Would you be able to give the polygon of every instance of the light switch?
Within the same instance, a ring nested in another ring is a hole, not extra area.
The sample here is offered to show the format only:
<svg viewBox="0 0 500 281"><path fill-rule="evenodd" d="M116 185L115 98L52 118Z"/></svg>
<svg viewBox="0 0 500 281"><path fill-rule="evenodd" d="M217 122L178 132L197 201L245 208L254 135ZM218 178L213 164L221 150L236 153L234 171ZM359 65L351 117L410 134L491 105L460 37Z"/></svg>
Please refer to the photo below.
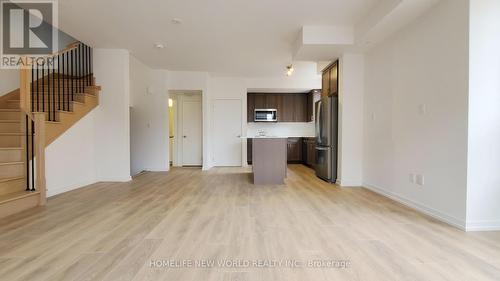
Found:
<svg viewBox="0 0 500 281"><path fill-rule="evenodd" d="M416 177L416 184L422 186L425 184L425 179L424 175L418 174Z"/></svg>

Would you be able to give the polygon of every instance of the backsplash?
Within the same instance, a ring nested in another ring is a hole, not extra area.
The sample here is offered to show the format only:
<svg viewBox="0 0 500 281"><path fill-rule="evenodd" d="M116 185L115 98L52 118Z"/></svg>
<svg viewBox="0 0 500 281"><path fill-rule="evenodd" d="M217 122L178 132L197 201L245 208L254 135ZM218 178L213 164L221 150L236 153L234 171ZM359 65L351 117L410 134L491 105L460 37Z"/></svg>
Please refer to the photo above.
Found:
<svg viewBox="0 0 500 281"><path fill-rule="evenodd" d="M315 123L313 122L306 123L298 122L294 122L286 123L288 122L270 123L256 123L252 122L247 124L247 136L249 137L258 136L260 131L262 131L268 136L276 136L283 137L281 136L292 137L315 137Z"/></svg>

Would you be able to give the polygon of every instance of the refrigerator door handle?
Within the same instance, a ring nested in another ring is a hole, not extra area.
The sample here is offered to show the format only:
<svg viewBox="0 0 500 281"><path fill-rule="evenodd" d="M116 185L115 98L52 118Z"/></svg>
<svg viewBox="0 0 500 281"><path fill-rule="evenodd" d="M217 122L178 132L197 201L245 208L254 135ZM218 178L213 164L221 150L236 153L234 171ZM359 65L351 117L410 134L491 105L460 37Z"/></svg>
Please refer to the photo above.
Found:
<svg viewBox="0 0 500 281"><path fill-rule="evenodd" d="M326 151L324 150L327 150L331 148L329 147L318 147L317 145L316 150Z"/></svg>
<svg viewBox="0 0 500 281"><path fill-rule="evenodd" d="M322 102L320 101L318 101L316 107L317 105L317 110L315 118L316 132L317 139L321 142L321 122L321 114Z"/></svg>

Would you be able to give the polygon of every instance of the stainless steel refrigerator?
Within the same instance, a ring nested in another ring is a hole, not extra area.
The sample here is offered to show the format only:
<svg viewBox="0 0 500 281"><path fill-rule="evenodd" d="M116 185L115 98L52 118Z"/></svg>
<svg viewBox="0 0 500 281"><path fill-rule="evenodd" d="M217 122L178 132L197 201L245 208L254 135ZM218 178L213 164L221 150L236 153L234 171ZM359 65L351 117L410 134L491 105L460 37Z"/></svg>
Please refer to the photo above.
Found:
<svg viewBox="0 0 500 281"><path fill-rule="evenodd" d="M322 179L334 183L337 178L337 158L338 150L337 146L338 140L338 96L330 96L332 97L323 98L315 103L315 117L316 145L316 163L315 167L317 176Z"/></svg>

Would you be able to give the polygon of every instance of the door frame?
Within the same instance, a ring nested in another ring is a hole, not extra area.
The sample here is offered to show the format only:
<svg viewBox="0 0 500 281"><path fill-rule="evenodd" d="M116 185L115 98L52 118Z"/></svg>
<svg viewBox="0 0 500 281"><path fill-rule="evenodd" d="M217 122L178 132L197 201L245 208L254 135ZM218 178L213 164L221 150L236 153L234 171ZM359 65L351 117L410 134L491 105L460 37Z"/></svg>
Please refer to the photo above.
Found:
<svg viewBox="0 0 500 281"><path fill-rule="evenodd" d="M215 126L215 119L212 117L214 116L215 104L217 100L236 100L240 101L241 109L240 108L241 114L241 122L240 126L241 132L241 136L246 135L246 124L245 120L247 119L246 100L246 94L245 99L238 97L221 97L213 98L213 101L211 105L211 116L212 114L211 122L211 130L213 133ZM249 166L248 165L247 161L246 148L247 143L246 139L241 139L241 167ZM211 149L213 153L215 150L215 145L213 140L212 142ZM212 162L215 167L215 157L212 152Z"/></svg>
<svg viewBox="0 0 500 281"><path fill-rule="evenodd" d="M175 134L174 149L175 151L172 165L175 167L183 167L183 140L182 136L183 130L183 103L186 99L190 99L191 97L196 96L196 101L199 101L201 104L201 114L202 118L201 123L201 137L200 141L202 146L201 147L201 156L202 162L200 165L201 168L203 165L204 152L203 145L204 141L203 136L203 125L204 121L203 110L203 96L201 91L185 91L185 93L182 91L177 91L169 95L174 99L174 106L176 110L175 114L174 127Z"/></svg>

